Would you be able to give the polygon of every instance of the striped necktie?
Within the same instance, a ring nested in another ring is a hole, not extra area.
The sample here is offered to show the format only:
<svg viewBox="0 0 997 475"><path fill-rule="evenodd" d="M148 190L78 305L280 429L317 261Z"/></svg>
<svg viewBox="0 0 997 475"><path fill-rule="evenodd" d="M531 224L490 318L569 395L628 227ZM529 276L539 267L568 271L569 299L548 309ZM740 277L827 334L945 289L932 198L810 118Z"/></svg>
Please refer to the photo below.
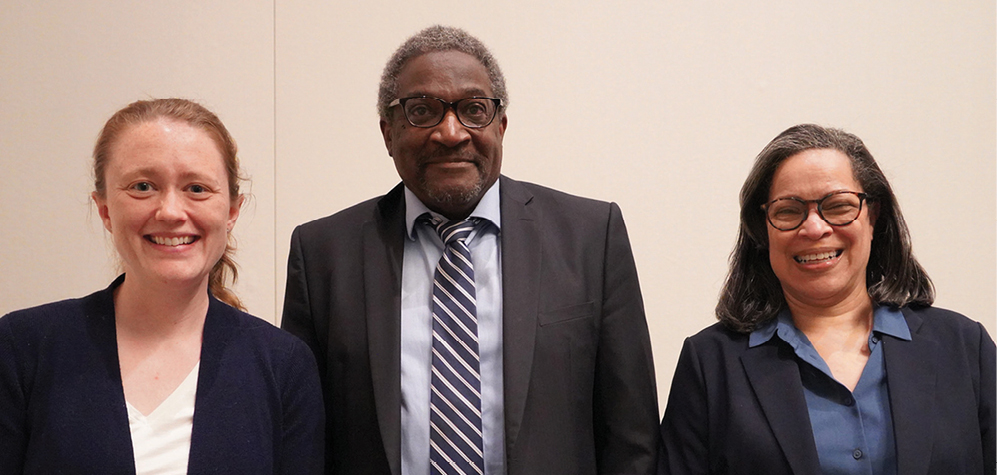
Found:
<svg viewBox="0 0 997 475"><path fill-rule="evenodd" d="M432 474L483 474L481 403L476 306L473 267L470 253L465 240L474 228L477 219L455 221L428 220L440 236L446 248L434 273L432 301L433 330L430 411L430 465Z"/></svg>

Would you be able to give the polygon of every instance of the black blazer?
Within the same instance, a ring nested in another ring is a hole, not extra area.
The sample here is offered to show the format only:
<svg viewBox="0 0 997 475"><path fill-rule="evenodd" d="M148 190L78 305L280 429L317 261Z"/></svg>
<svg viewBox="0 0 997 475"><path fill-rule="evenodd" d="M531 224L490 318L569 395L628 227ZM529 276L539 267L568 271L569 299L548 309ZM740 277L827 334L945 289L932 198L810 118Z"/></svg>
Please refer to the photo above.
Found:
<svg viewBox="0 0 997 475"><path fill-rule="evenodd" d="M613 204L589 200L501 177L504 394L507 468L509 474L652 473L655 467L658 418L651 349L634 262L619 207ZM337 474L400 474L400 299L404 231L404 190L400 184L386 195L296 228L291 239L282 327L306 340L316 354L323 382L327 409L327 472Z"/></svg>
<svg viewBox="0 0 997 475"><path fill-rule="evenodd" d="M733 333L717 323L686 340L677 367L661 428L664 443L659 474L820 474L820 468L794 350L777 338L754 348L748 348L748 335ZM947 475L995 473L997 444L995 437L995 345L982 325L954 312L935 308L916 310L902 308L912 336L911 342L884 336L883 348L900 475Z"/></svg>
<svg viewBox="0 0 997 475"><path fill-rule="evenodd" d="M119 277L109 288L80 299L67 300L15 312L0 318L0 474L127 474L136 472L116 345L113 291L124 279ZM211 297L203 332L188 468L188 473L291 474L320 473L323 459L322 400L313 355L301 341L267 322L237 310Z"/></svg>

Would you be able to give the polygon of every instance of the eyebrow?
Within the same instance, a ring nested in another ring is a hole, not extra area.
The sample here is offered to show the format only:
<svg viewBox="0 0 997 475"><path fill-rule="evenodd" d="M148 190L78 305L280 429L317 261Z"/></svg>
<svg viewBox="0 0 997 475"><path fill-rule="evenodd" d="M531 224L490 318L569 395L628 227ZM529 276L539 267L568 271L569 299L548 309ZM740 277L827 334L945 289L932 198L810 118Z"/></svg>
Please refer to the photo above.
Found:
<svg viewBox="0 0 997 475"><path fill-rule="evenodd" d="M160 178L163 174L154 168L147 167L144 167L125 172L121 175L123 179L128 180L134 179L141 176L149 176L155 178ZM199 181L207 183L215 183L214 179L205 174L194 172L184 172L179 175L179 179L182 181Z"/></svg>
<svg viewBox="0 0 997 475"><path fill-rule="evenodd" d="M858 191L846 188L839 188L828 192L814 199L821 199L836 193L844 191L847 192L863 193L863 191ZM789 195L780 196L767 200L770 202L776 200L784 199L789 198L794 198L801 199L807 201L811 201L813 200L808 200L797 194L787 194Z"/></svg>

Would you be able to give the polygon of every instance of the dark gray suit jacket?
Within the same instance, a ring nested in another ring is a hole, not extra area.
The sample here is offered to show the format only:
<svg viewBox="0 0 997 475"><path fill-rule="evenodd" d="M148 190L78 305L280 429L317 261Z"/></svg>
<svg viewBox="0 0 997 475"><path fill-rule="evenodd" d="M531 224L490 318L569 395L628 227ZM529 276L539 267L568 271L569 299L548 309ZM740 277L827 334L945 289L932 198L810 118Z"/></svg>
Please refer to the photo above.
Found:
<svg viewBox="0 0 997 475"><path fill-rule="evenodd" d="M652 473L656 462L657 408L651 348L633 257L619 208L614 204L579 198L535 185L501 177L504 394L508 474ZM386 195L298 227L292 235L282 327L304 339L315 352L323 382L327 412L327 472L338 474L400 474L400 299L404 231L404 190L400 184Z"/></svg>
<svg viewBox="0 0 997 475"><path fill-rule="evenodd" d="M661 474L820 474L819 462L796 358L792 348L777 338L759 346L748 349L748 335L731 332L718 323L687 339L681 353L661 428L664 441ZM884 336L883 348L900 475L951 475L995 473L997 445L995 437L995 345L981 325L953 312L935 308L917 310L901 309L912 334L911 342Z"/></svg>

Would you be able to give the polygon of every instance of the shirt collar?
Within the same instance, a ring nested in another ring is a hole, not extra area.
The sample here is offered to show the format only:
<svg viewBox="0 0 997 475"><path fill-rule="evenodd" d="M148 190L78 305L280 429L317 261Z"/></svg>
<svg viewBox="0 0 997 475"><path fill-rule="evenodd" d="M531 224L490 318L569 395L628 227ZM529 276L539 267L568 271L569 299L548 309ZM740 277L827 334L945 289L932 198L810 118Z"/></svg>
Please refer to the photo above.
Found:
<svg viewBox="0 0 997 475"><path fill-rule="evenodd" d="M749 348L755 347L768 341L778 334L780 338L795 347L801 340L799 330L793 325L791 315L788 309L783 308L776 317L761 325L749 334Z"/></svg>
<svg viewBox="0 0 997 475"><path fill-rule="evenodd" d="M469 217L479 218L491 222L497 229L501 229L500 194L500 180L496 180L494 184L486 191ZM443 216L428 209L408 187L404 185L404 192L406 215L406 225L407 235L410 240L415 240L414 225L417 219L427 212L434 217L446 220Z"/></svg>
<svg viewBox="0 0 997 475"><path fill-rule="evenodd" d="M879 306L874 312L874 317L873 332L891 336L900 339L908 341L912 339L909 327L901 311L897 308L886 306Z"/></svg>
<svg viewBox="0 0 997 475"><path fill-rule="evenodd" d="M788 309L783 309L776 318L772 319L755 329L749 336L749 348L755 347L768 341L777 334L782 339L794 347L802 341L802 334L792 322L791 314ZM874 310L873 332L887 335L910 342L911 338L909 327L900 310L889 306L877 306Z"/></svg>

